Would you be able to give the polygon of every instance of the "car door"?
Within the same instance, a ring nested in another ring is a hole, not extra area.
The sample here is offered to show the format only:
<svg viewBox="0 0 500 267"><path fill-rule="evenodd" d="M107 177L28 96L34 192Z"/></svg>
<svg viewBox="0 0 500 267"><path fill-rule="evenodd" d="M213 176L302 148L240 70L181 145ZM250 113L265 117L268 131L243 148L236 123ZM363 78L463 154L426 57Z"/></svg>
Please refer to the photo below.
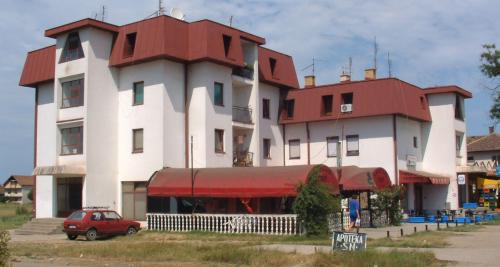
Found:
<svg viewBox="0 0 500 267"><path fill-rule="evenodd" d="M104 215L108 224L109 231L114 234L118 233L122 233L125 232L121 223L120 217L116 212L112 211L107 211L103 213L105 214Z"/></svg>
<svg viewBox="0 0 500 267"><path fill-rule="evenodd" d="M108 225L102 212L94 211L91 216L90 221L90 227L96 228L98 233L101 234L105 234L109 233Z"/></svg>

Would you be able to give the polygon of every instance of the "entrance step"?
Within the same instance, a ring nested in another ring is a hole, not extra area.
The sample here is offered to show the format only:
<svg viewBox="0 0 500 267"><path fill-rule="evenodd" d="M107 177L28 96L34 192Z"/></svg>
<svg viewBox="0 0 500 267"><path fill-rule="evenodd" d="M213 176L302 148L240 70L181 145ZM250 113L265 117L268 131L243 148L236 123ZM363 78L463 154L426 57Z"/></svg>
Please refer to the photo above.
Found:
<svg viewBox="0 0 500 267"><path fill-rule="evenodd" d="M33 219L29 222L25 224L20 228L15 230L15 234L26 235L35 235L62 234L63 225L64 219L62 218L44 218L42 219Z"/></svg>

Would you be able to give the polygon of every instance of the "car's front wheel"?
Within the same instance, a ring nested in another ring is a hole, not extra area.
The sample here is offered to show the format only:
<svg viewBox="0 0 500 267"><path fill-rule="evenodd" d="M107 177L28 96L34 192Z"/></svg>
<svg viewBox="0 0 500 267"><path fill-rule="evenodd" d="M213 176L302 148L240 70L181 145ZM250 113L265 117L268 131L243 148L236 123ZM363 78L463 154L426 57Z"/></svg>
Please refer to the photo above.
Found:
<svg viewBox="0 0 500 267"><path fill-rule="evenodd" d="M72 235L68 234L67 236L69 240L74 240L79 236L77 235Z"/></svg>
<svg viewBox="0 0 500 267"><path fill-rule="evenodd" d="M96 240L97 236L97 232L96 229L89 229L86 234L86 238L88 241L92 241Z"/></svg>
<svg viewBox="0 0 500 267"><path fill-rule="evenodd" d="M131 226L132 227L129 227L126 233L126 235L132 235L137 233L137 229Z"/></svg>

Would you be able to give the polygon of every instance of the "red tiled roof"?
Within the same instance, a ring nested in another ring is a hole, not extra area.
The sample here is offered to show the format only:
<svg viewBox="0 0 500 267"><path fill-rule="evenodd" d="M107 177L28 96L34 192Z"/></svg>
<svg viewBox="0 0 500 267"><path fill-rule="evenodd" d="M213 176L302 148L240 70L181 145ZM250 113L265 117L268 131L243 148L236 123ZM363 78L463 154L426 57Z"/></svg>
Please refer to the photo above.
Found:
<svg viewBox="0 0 500 267"><path fill-rule="evenodd" d="M108 23L101 21L95 20L90 18L86 18L81 20L62 25L54 28L49 29L44 32L46 37L56 38L58 35L84 27L93 27L104 30L113 32L117 32L119 28L118 26Z"/></svg>
<svg viewBox="0 0 500 267"><path fill-rule="evenodd" d="M34 184L34 176L28 176L16 175L12 175L5 181L4 186L9 181L13 179L16 180L19 185L24 186L33 186Z"/></svg>
<svg viewBox="0 0 500 267"><path fill-rule="evenodd" d="M458 86L454 85L449 85L447 86L440 86L425 88L425 92L427 95L432 94L455 93L458 94L466 98L472 98L472 93Z"/></svg>
<svg viewBox="0 0 500 267"><path fill-rule="evenodd" d="M29 52L27 56L21 76L20 80L19 85L23 86L34 87L38 84L51 81L54 79L55 71L55 45Z"/></svg>
<svg viewBox="0 0 500 267"><path fill-rule="evenodd" d="M263 47L259 47L258 53L259 69L259 79L260 81L272 84L279 86L284 85L291 88L299 88L299 85L293 61L292 57ZM270 61L271 58L276 60L275 68L274 73L271 72L271 68Z"/></svg>
<svg viewBox="0 0 500 267"><path fill-rule="evenodd" d="M303 89L290 90L286 99L295 99L294 118L287 118L285 109L280 116L280 123L284 124L342 119L397 114L421 121L431 121L431 117L424 91L420 88L395 78L386 78L382 79L370 80L340 83L329 85L310 87ZM352 112L344 113L340 112L341 98L342 93L353 93L353 97ZM333 95L332 113L329 115L322 115L321 111L322 107L322 95Z"/></svg>
<svg viewBox="0 0 500 267"><path fill-rule="evenodd" d="M467 138L467 152L493 151L497 151L500 150L500 135L495 133L483 136L472 136Z"/></svg>
<svg viewBox="0 0 500 267"><path fill-rule="evenodd" d="M60 26L46 31L45 36L54 38L61 34L84 27L94 27L115 33L116 37L109 61L110 66L117 67L129 65L162 58L183 62L211 61L232 67L244 67L244 60L241 42L243 40L254 42L258 45L266 44L264 38L209 20L202 20L190 23L167 16L160 16L125 25L119 26L91 19L85 19ZM259 63L263 68L262 81L268 83L279 86L298 88L298 83L291 57L266 49L258 47L262 55L259 55ZM55 47L51 47L51 55L43 55L39 53L33 54L25 66L23 73L35 70L39 72L47 72L41 77L27 74L25 78L21 80L20 85L33 87L40 82L52 80L54 76ZM136 33L136 42L133 56L124 57L125 40L128 33ZM269 55L277 60L275 75L271 77L268 73ZM231 44L227 56L224 50L223 35L231 36ZM51 68L50 72L45 68Z"/></svg>

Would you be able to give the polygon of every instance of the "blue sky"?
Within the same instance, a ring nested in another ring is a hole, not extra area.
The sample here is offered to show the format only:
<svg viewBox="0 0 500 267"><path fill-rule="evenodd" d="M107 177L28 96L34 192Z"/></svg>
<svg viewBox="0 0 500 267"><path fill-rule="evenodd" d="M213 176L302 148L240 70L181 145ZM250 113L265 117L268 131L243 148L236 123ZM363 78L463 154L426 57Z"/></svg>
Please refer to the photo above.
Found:
<svg viewBox="0 0 500 267"><path fill-rule="evenodd" d="M467 130L469 135L485 134L491 122L488 117L488 110L491 104L488 91L483 88L496 82L484 78L479 71L481 44L494 43L500 45L500 21L498 17L500 1L458 1L440 0L403 1L393 0L364 1L350 0L337 1L327 0L308 1L300 0L276 1L260 0L246 1L166 0L167 11L174 7L182 8L188 22L205 18L227 24L232 14L234 26L266 38L268 47L293 56L300 82L304 75L310 74L310 70L300 71L311 63L313 57L319 59L316 65L317 82L321 84L337 82L343 67L347 66L349 57L353 58L353 80L362 79L364 69L373 65L373 40L376 35L379 47L378 77L387 77L387 51L391 54L393 76L423 87L438 85L456 84L474 93L474 98L466 101ZM143 19L156 9L158 0L133 1L129 0L87 0L83 1L65 0L3 0L0 12L0 60L0 86L2 93L0 100L0 182L12 174L30 174L33 166L33 121L34 89L17 86L27 51L54 44L54 40L43 36L44 30L69 22L92 16L104 4L108 9L106 21L119 25Z"/></svg>

